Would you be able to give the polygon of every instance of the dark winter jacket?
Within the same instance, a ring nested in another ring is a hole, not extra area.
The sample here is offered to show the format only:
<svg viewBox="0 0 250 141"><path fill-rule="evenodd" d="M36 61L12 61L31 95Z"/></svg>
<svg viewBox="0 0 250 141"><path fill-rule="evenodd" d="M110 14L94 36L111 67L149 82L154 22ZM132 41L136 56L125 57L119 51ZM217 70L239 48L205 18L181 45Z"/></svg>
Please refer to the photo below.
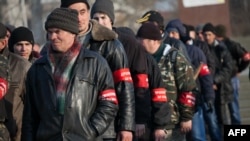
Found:
<svg viewBox="0 0 250 141"><path fill-rule="evenodd" d="M3 100L6 113L5 117L1 117L5 119L5 125L7 128L10 134L11 140L20 141L21 137L22 113L23 115L23 102L25 91L25 82L26 74L31 64L26 60L19 56L10 52L9 51L7 47L6 47L1 55L3 55L7 56L8 60L8 67L9 65L8 72L8 90L6 95L5 95ZM0 112L2 115L2 111L0 107L1 112ZM1 114L0 117L2 116Z"/></svg>
<svg viewBox="0 0 250 141"><path fill-rule="evenodd" d="M215 71L215 63L210 51L207 43L199 40L193 40L193 45L194 45L202 50L205 56L207 61L207 65L209 69L211 74L213 75Z"/></svg>
<svg viewBox="0 0 250 141"><path fill-rule="evenodd" d="M25 141L70 141L96 141L98 136L102 135L114 119L118 110L118 105L109 99L102 98L106 94L110 94L115 95L111 98L116 99L112 74L105 59L104 59L99 55L86 49L82 49L78 56L72 71L66 93L65 109L64 116L61 115L56 112L56 103L55 86L51 67L47 55L45 55L34 63L28 73L26 85L27 85L27 93L25 102L22 131L22 140Z"/></svg>
<svg viewBox="0 0 250 141"><path fill-rule="evenodd" d="M237 73L239 73L246 69L250 62L250 61L244 61L242 58L248 53L246 49L242 46L241 45L241 44L232 40L228 38L225 38L223 41L224 43L227 47L229 51L230 52L235 65L233 67L234 72L233 73L234 77Z"/></svg>
<svg viewBox="0 0 250 141"><path fill-rule="evenodd" d="M233 94L232 90L231 79L233 71L233 62L232 57L226 46L222 43L216 40L215 41L213 44L214 45L209 45L209 48L215 61L215 73L213 77L214 84L218 87L218 92L220 96L221 104L230 102L232 99Z"/></svg>
<svg viewBox="0 0 250 141"><path fill-rule="evenodd" d="M196 85L193 74L193 69L191 65L180 51L168 45L162 44L155 54L153 54L154 58L157 60L159 68L160 68L163 81L164 85L167 90L169 100L168 101L171 107L171 122L168 124L167 129L172 129L182 121L185 121L192 120L193 114L194 113L195 97L192 91L196 86ZM172 61L172 56L174 59L174 61ZM160 59L156 59L159 58L160 56Z"/></svg>
<svg viewBox="0 0 250 141"><path fill-rule="evenodd" d="M116 118L116 122L111 124L108 130L104 133L103 138L115 138L117 134L113 131L119 131L123 130L128 131L135 131L135 107L134 90L133 81L129 70L129 66L127 56L122 44L117 38L117 34L93 20L89 23L92 25L91 31L83 37L78 38L84 38L83 47L99 53L106 59L110 68L112 72L115 83L115 88L118 99L119 105L119 109L118 114Z"/></svg>
<svg viewBox="0 0 250 141"><path fill-rule="evenodd" d="M136 124L145 124L149 127L153 129L164 129L170 120L170 115L169 113L170 109L169 105L167 101L166 89L164 87L159 69L157 63L152 56L147 53L144 48L137 40L132 30L126 27L113 28L118 34L119 41L121 41L127 54L129 63L130 69L134 83L135 91L135 100L136 116L135 121L136 119ZM148 108L150 110L144 110Z"/></svg>
<svg viewBox="0 0 250 141"><path fill-rule="evenodd" d="M194 67L195 73L201 64L202 65L199 74L198 72L198 77L196 80L199 89L197 97L196 98L197 103L200 104L203 102L203 97L206 103L207 102L211 101L214 102L215 98L215 94L213 88L213 79L209 69L208 69L206 57L201 49L193 45L186 45L189 56L191 60L192 66Z"/></svg>

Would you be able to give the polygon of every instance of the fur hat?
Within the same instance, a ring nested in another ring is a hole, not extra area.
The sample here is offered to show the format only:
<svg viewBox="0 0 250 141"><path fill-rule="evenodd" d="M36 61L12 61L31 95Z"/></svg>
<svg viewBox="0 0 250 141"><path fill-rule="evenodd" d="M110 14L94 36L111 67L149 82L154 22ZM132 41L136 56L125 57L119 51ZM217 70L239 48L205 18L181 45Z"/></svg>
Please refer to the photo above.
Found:
<svg viewBox="0 0 250 141"><path fill-rule="evenodd" d="M1 23L0 24L0 39L2 39L6 36L7 32L7 30L6 26Z"/></svg>
<svg viewBox="0 0 250 141"><path fill-rule="evenodd" d="M78 12L76 10L67 8L56 8L49 14L45 23L45 29L48 30L48 28L59 28L70 32L74 34L78 34L79 33L78 20Z"/></svg>
<svg viewBox="0 0 250 141"><path fill-rule="evenodd" d="M9 39L8 46L10 51L13 52L14 52L14 45L19 42L22 41L27 41L31 43L33 47L34 43L34 39L32 31L25 27L19 27L13 30Z"/></svg>
<svg viewBox="0 0 250 141"><path fill-rule="evenodd" d="M96 0L91 9L91 18L93 18L93 15L98 12L101 12L107 14L110 19L111 19L111 20L113 24L115 19L114 10L114 6L112 1L110 0Z"/></svg>
<svg viewBox="0 0 250 141"><path fill-rule="evenodd" d="M81 2L86 4L88 9L90 9L90 6L87 0L61 0L61 4L60 7L67 8L71 5L75 3L80 3Z"/></svg>
<svg viewBox="0 0 250 141"><path fill-rule="evenodd" d="M157 23L159 28L161 29L159 30L164 30L164 19L162 15L158 12L153 10L149 10L151 11L146 12L141 18L136 21L138 23L144 23L149 21L151 22L155 22Z"/></svg>
<svg viewBox="0 0 250 141"><path fill-rule="evenodd" d="M154 23L150 22L142 24L138 31L136 36L141 38L155 40L161 40L162 38L160 30Z"/></svg>

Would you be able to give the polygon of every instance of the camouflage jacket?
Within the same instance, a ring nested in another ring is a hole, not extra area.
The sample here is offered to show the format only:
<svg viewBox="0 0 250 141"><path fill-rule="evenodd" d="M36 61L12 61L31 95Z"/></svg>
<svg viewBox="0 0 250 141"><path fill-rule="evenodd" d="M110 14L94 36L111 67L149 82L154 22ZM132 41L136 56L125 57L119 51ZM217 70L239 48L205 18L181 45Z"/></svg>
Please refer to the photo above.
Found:
<svg viewBox="0 0 250 141"><path fill-rule="evenodd" d="M196 84L194 78L193 69L190 63L187 61L182 53L176 49L167 45L163 45L164 49L161 49L161 57L159 61L158 59L158 64L161 71L162 76L165 87L166 87L169 100L168 101L172 108L171 115L171 121L167 127L165 128L169 129L173 128L181 121L187 121L192 119L194 111L194 107L195 99L194 95L191 91L196 87ZM176 60L172 61L172 55L173 57L174 52L176 52L176 54L173 59L175 59Z"/></svg>

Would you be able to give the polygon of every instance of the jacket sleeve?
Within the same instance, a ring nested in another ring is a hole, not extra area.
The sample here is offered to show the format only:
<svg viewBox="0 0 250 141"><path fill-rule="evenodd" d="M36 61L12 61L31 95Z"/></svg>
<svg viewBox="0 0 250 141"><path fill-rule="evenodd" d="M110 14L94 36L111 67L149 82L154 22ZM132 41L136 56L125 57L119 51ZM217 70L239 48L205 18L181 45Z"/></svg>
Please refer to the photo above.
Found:
<svg viewBox="0 0 250 141"><path fill-rule="evenodd" d="M210 100L214 101L215 97L215 93L213 89L213 80L209 67L208 67L206 58L203 52L200 52L199 55L199 61L202 62L201 67L199 74L199 77L198 78L200 83L201 89L201 94L204 95L205 101L210 101Z"/></svg>
<svg viewBox="0 0 250 141"><path fill-rule="evenodd" d="M128 59L129 67L133 81L134 88L135 104L135 120L136 124L148 124L150 120L151 112L150 110L144 110L146 109L150 109L151 107L150 93L149 92L148 78L147 69L148 71L146 56L145 57L145 52L136 39L136 38L129 36L127 36L119 32L119 39L123 45Z"/></svg>
<svg viewBox="0 0 250 141"><path fill-rule="evenodd" d="M39 121L37 110L36 110L34 102L35 101L33 97L34 95L33 86L32 88L32 83L36 83L33 81L32 82L31 76L33 76L34 70L33 66L27 73L26 86L26 91L24 103L24 108L22 122L22 129L21 140L24 141L32 141L36 140L36 133L38 129Z"/></svg>
<svg viewBox="0 0 250 141"><path fill-rule="evenodd" d="M135 107L134 88L132 78L129 69L127 56L122 45L118 40L114 40L113 45L116 48L113 51L111 56L109 56L107 60L112 71L114 80L116 93L118 98L119 107L118 116L119 121L118 122L118 131L125 130L130 131L134 131L135 129Z"/></svg>
<svg viewBox="0 0 250 141"><path fill-rule="evenodd" d="M221 52L221 55L220 62L221 60L220 64L221 62L220 70L216 72L215 76L214 77L214 83L217 84L223 83L229 79L227 78L230 78L232 74L233 67L232 66L233 62L232 57L230 53L226 48L225 46L219 46L215 48L219 49L217 51Z"/></svg>
<svg viewBox="0 0 250 141"><path fill-rule="evenodd" d="M207 65L212 76L213 76L213 75L215 71L215 62L209 49L209 47L205 42L199 41L199 47L203 52L206 57L207 63Z"/></svg>
<svg viewBox="0 0 250 141"><path fill-rule="evenodd" d="M161 75L161 72L159 68L157 63L151 55L147 54L147 57L149 61L148 64L150 66L151 70L149 74L149 84L151 92L152 110L152 124L153 128L151 129L162 129L166 128L167 124L171 122L171 108L168 102L166 101L168 100L167 95L167 91L164 86Z"/></svg>
<svg viewBox="0 0 250 141"><path fill-rule="evenodd" d="M196 83L194 79L193 69L190 63L185 58L181 53L178 53L175 67L176 67L176 72L175 76L176 80L176 84L178 91L178 97L177 102L179 106L180 117L180 121L184 121L191 120L193 116L194 110L195 101L195 97L192 91L196 86Z"/></svg>
<svg viewBox="0 0 250 141"><path fill-rule="evenodd" d="M112 78L112 73L105 60L104 59L102 64L101 62L99 69L98 67L98 85L97 83L99 93L98 100L98 104L95 110L95 111L91 117L90 120L91 125L93 126L97 133L97 135L101 135L113 120L114 120L118 110L118 102L114 87L113 76Z"/></svg>

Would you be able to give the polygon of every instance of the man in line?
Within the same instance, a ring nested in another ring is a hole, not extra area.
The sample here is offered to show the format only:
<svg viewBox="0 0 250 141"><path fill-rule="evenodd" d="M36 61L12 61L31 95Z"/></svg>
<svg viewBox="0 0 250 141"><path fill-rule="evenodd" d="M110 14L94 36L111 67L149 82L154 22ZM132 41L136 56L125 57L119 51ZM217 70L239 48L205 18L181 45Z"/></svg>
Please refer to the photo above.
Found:
<svg viewBox="0 0 250 141"><path fill-rule="evenodd" d="M9 51L7 43L8 38L6 37L7 33L7 30L5 26L1 23L0 24L0 61L1 65L0 66L1 71L0 88L2 92L1 91L0 106L0 121L1 127L7 126L6 127L8 130L10 137L11 141L20 141L21 139L21 126L22 122L23 104L25 89L25 83L26 73L30 67L30 63L26 60L19 56L10 52ZM5 131L6 135L8 134L6 130Z"/></svg>
<svg viewBox="0 0 250 141"><path fill-rule="evenodd" d="M220 24L216 26L215 27L216 33L216 37L218 40L223 42L227 47L231 55L234 62L233 70L233 75L231 81L233 88L233 101L229 103L229 107L231 120L231 124L236 125L240 125L241 123L240 111L239 106L239 94L240 82L238 76L240 73L246 69L250 62L250 53L239 43L230 39L226 34L226 28L224 25Z"/></svg>
<svg viewBox="0 0 250 141"><path fill-rule="evenodd" d="M119 105L119 110L116 118L109 127L103 136L109 137L106 140L111 140L117 137L120 141L132 140L132 135L135 130L135 109L134 90L132 78L129 69L127 56L121 43L117 38L117 34L107 28L100 25L94 20L90 20L90 8L89 3L85 0L61 0L61 7L66 7L72 9L78 10L78 22L79 32L78 37L82 44L82 47L91 50L95 51L102 55L107 61L112 72L115 82L115 88L118 99Z"/></svg>
<svg viewBox="0 0 250 141"><path fill-rule="evenodd" d="M114 83L111 71L105 59L99 55L93 52L83 48L77 39L77 34L79 33L78 24L78 11L66 8L57 8L50 13L45 23L45 27L50 42L48 46L48 55L44 56L35 62L30 69L27 76L27 92L23 117L22 138L23 141L31 141L35 140L39 141L58 140L73 140L71 141L81 140L96 141L100 135L104 132L115 117L118 110L118 103L114 87Z"/></svg>
<svg viewBox="0 0 250 141"><path fill-rule="evenodd" d="M155 137L156 139L160 138L165 135L163 126L166 126L167 121L169 114L168 114L170 109L167 109L166 97L165 90L164 88L158 89L154 85L151 91L154 91L152 96L150 95L148 81L153 81L153 79L149 80L148 77L154 75L148 73L148 70L154 66L147 66L147 56L144 49L140 47L140 45L137 41L134 34L129 34L129 31L121 31L120 28L113 27L115 17L114 16L114 8L112 0L96 0L92 7L91 12L91 18L95 19L101 24L114 31L118 34L118 39L122 43L127 55L130 66L130 70L133 77L134 87L135 87L136 115L135 119L136 121L136 131L135 136L137 140L141 140L141 138L146 138L148 141L150 134L145 134L146 129L152 127L152 132L156 134L162 134ZM157 111L151 112L151 110L144 111L146 109L157 109ZM158 99L154 97L162 97L163 97ZM152 61L149 65L153 65ZM165 107L165 112L162 111ZM160 82L163 80L157 80ZM154 121L151 123L151 119Z"/></svg>
<svg viewBox="0 0 250 141"><path fill-rule="evenodd" d="M168 91L169 102L173 110L171 112L171 120L165 128L166 130L173 129L173 134L167 133L167 135L170 134L167 139L167 141L176 140L180 141L184 141L186 137L185 136L187 132L191 131L192 127L192 119L194 112L195 97L192 91L196 86L195 81L193 77L193 70L190 63L186 59L183 54L180 53L180 51L174 48L169 45L162 42L162 37L159 28L154 25L155 24L148 22L150 23L144 23L139 29L137 33L138 40L142 43L146 50L148 52L154 57L157 62L159 67L160 67L161 73L165 86Z"/></svg>

